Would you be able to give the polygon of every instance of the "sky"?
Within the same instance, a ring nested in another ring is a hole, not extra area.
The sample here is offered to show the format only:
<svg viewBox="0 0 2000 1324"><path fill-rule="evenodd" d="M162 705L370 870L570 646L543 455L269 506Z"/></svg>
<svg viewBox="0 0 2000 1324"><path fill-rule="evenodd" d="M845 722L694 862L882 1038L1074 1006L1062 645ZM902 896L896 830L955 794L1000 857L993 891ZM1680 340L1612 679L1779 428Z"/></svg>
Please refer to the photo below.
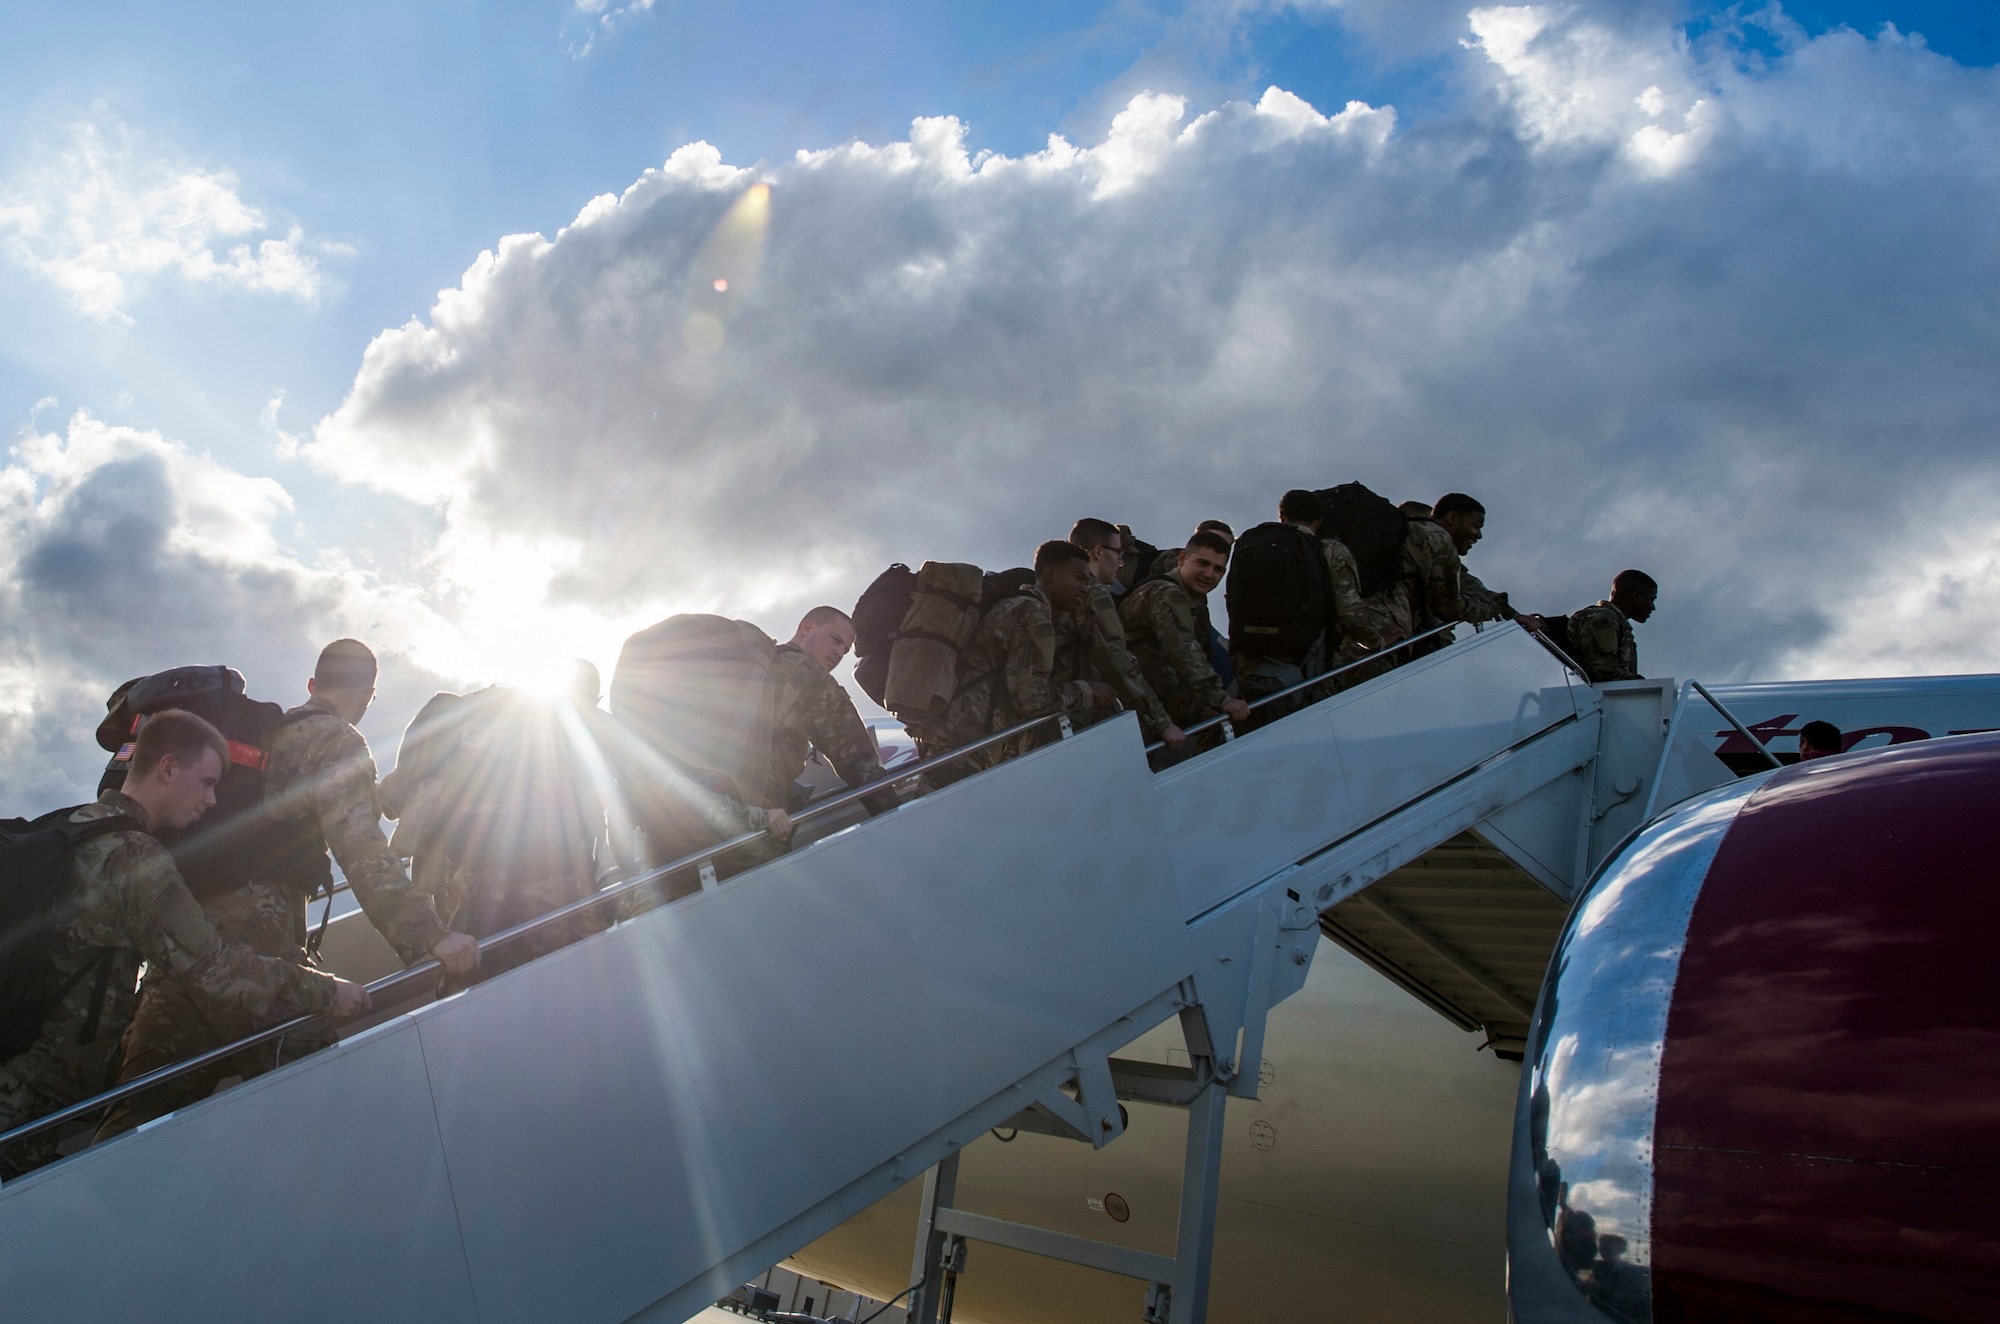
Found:
<svg viewBox="0 0 2000 1324"><path fill-rule="evenodd" d="M1202 517L1256 523L1286 488L1361 479L1396 501L1469 490L1491 513L1469 566L1531 611L1585 606L1628 564L1662 581L1660 612L1639 631L1642 670L1721 680L1990 670L2000 631L2000 447L1994 446L2000 21L1980 5L1599 3L1484 7L1419 0L855 6L615 0L440 4L12 7L0 20L0 446L0 799L21 813L89 797L102 758L88 736L117 682L170 664L228 661L260 696L296 703L320 643L356 633L383 654L382 698L364 728L386 764L403 724L433 689L535 679L580 654L609 669L624 633L676 610L724 611L785 637L804 607L851 601L889 560L1014 564L1088 513L1172 546Z"/></svg>

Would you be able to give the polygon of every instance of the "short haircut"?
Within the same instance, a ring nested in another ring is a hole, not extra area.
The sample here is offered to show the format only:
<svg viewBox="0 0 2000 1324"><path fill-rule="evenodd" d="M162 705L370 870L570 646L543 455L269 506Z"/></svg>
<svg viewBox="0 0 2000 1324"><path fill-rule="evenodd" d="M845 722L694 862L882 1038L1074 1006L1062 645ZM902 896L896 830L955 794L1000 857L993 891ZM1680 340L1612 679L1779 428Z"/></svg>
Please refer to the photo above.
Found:
<svg viewBox="0 0 2000 1324"><path fill-rule="evenodd" d="M1657 595L1658 585L1655 579L1644 571L1628 568L1618 573L1613 582L1613 590L1649 591Z"/></svg>
<svg viewBox="0 0 2000 1324"><path fill-rule="evenodd" d="M1282 522L1316 524L1324 517L1324 507L1318 496L1309 490L1295 489L1285 492L1279 501L1278 510L1279 518Z"/></svg>
<svg viewBox="0 0 2000 1324"><path fill-rule="evenodd" d="M1231 540L1212 530L1205 527L1198 530L1189 540L1184 550L1191 551L1198 547L1218 553L1226 559L1230 554L1232 545Z"/></svg>
<svg viewBox="0 0 2000 1324"><path fill-rule="evenodd" d="M806 612L799 622L799 628L822 628L836 621L844 622L852 626L852 620L847 612L830 605L818 605Z"/></svg>
<svg viewBox="0 0 2000 1324"><path fill-rule="evenodd" d="M1034 554L1033 567L1037 573L1053 570L1070 563L1087 563L1088 555L1081 547L1067 540L1048 540L1039 545Z"/></svg>
<svg viewBox="0 0 2000 1324"><path fill-rule="evenodd" d="M143 779L151 774L165 757L172 756L178 765L188 767L199 761L201 753L207 749L215 752L224 770L230 765L229 743L217 729L201 717L182 709L168 709L147 716L141 724L128 767L128 779Z"/></svg>
<svg viewBox="0 0 2000 1324"><path fill-rule="evenodd" d="M339 689L373 688L378 674L377 658L366 644L351 638L341 638L326 645L317 659L313 678L318 686Z"/></svg>
<svg viewBox="0 0 2000 1324"><path fill-rule="evenodd" d="M1434 519L1461 512L1485 514L1485 507L1475 499L1463 493L1451 492L1441 497L1433 506L1431 514Z"/></svg>
<svg viewBox="0 0 2000 1324"><path fill-rule="evenodd" d="M1799 741L1801 748L1810 748L1827 753L1843 753L1843 738L1841 730L1833 724L1823 720L1808 721L1800 730Z"/></svg>
<svg viewBox="0 0 2000 1324"><path fill-rule="evenodd" d="M1086 517L1077 521L1070 532L1068 541L1088 551L1106 545L1111 539L1124 537L1118 526L1103 520Z"/></svg>
<svg viewBox="0 0 2000 1324"><path fill-rule="evenodd" d="M1214 533L1232 544L1235 536L1232 527L1224 522L1217 520L1204 520L1197 527L1198 531L1205 531Z"/></svg>

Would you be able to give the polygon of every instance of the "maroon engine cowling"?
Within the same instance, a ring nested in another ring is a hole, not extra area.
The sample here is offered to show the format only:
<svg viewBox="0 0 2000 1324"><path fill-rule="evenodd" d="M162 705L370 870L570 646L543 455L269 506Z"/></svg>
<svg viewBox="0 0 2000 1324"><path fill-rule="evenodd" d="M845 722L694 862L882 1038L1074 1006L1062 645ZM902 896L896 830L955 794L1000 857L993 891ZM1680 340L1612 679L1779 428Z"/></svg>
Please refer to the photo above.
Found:
<svg viewBox="0 0 2000 1324"><path fill-rule="evenodd" d="M1510 1295L1517 1321L1996 1320L2000 1309L2000 1002L1987 986L2000 927L2000 736L1975 735L1817 761L1719 789L1669 810L1611 859L1576 905L1544 986L1524 1066L1510 1188Z"/></svg>

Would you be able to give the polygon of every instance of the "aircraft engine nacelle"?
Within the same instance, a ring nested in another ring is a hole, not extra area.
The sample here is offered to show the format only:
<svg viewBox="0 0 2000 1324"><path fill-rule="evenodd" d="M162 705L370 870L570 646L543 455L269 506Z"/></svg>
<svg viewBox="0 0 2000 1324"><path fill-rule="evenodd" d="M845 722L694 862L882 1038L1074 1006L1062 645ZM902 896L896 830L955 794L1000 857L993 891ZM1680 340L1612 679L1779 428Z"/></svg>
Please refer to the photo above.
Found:
<svg viewBox="0 0 2000 1324"><path fill-rule="evenodd" d="M1994 980L2000 924L2000 736L1973 735L1806 763L1704 793L1656 819L1615 852L1574 908L1545 980L1524 1063L1509 1186L1509 1290L1516 1321L2000 1320L2000 1002Z"/></svg>

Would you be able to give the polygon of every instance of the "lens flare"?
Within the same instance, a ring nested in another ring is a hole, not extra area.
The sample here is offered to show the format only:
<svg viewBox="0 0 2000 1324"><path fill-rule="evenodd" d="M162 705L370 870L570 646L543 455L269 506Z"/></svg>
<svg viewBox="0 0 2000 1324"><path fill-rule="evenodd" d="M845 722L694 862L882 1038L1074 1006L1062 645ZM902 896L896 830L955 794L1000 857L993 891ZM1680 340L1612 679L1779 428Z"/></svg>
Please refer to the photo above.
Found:
<svg viewBox="0 0 2000 1324"><path fill-rule="evenodd" d="M686 288L682 341L690 351L703 354L717 352L727 340L727 326L753 294L763 258L770 217L771 186L761 182L748 188L733 202L697 250L690 263Z"/></svg>

